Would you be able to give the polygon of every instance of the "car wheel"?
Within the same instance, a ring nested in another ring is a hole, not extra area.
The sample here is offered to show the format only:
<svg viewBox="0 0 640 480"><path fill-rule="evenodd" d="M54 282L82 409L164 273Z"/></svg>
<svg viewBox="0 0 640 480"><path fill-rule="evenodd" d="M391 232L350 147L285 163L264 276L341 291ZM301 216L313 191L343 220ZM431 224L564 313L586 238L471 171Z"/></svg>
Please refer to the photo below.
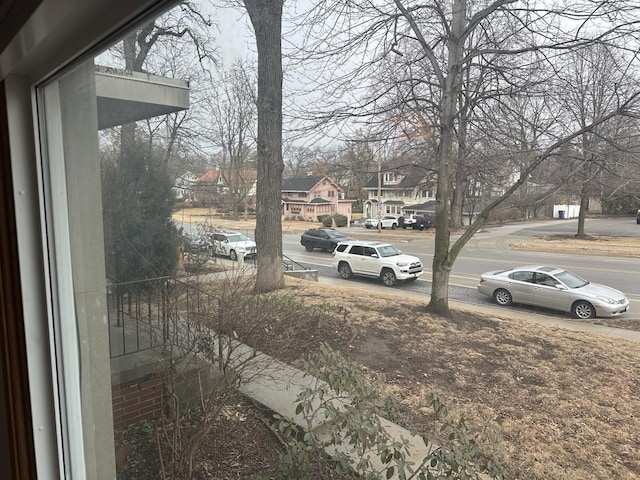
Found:
<svg viewBox="0 0 640 480"><path fill-rule="evenodd" d="M304 246L306 250L306 251L311 252L314 248L313 246L309 244L305 244Z"/></svg>
<svg viewBox="0 0 640 480"><path fill-rule="evenodd" d="M237 255L235 250L231 250L229 254L229 256L232 261L236 261L237 259Z"/></svg>
<svg viewBox="0 0 640 480"><path fill-rule="evenodd" d="M382 280L385 285L389 287L395 286L397 282L397 279L395 273L390 269L385 268L382 272L381 275Z"/></svg>
<svg viewBox="0 0 640 480"><path fill-rule="evenodd" d="M583 301L579 301L574 303L572 307L572 312L575 317L579 319L589 319L595 317L595 308L589 302Z"/></svg>
<svg viewBox="0 0 640 480"><path fill-rule="evenodd" d="M498 289L494 292L493 296L496 302L497 303L502 306L508 306L512 304L512 297L509 291L508 291L504 289Z"/></svg>
<svg viewBox="0 0 640 480"><path fill-rule="evenodd" d="M338 266L338 271L342 279L350 279L353 275L352 271L348 263L344 262L340 262Z"/></svg>
<svg viewBox="0 0 640 480"><path fill-rule="evenodd" d="M397 224L395 223L393 223L391 227L393 231L394 230L397 228Z"/></svg>

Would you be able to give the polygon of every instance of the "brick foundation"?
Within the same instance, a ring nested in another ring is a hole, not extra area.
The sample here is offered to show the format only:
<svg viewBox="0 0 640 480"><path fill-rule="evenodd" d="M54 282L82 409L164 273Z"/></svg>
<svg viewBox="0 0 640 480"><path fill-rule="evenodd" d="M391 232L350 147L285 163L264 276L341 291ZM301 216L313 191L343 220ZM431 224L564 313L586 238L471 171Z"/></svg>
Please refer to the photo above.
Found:
<svg viewBox="0 0 640 480"><path fill-rule="evenodd" d="M163 378L161 373L152 373L138 379L122 384L112 386L112 393L114 429L120 429L132 424L156 418L160 416L162 404L163 384Z"/></svg>

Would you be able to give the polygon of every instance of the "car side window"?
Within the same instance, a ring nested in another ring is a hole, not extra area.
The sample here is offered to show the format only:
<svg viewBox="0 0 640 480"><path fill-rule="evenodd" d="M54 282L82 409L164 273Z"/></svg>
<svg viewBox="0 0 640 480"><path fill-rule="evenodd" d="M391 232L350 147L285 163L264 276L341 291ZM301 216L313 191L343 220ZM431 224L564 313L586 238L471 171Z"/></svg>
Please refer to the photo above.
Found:
<svg viewBox="0 0 640 480"><path fill-rule="evenodd" d="M554 278L550 276L545 274L537 273L535 283L538 284L548 286L556 286L558 283Z"/></svg>
<svg viewBox="0 0 640 480"><path fill-rule="evenodd" d="M365 247L364 250L364 256L370 257L377 254L375 249L371 247Z"/></svg>
<svg viewBox="0 0 640 480"><path fill-rule="evenodd" d="M338 245L338 247L336 249L337 252L343 252L347 249L348 245L346 244L340 244L342 245Z"/></svg>
<svg viewBox="0 0 640 480"><path fill-rule="evenodd" d="M363 247L360 245L353 245L349 253L356 255L363 255Z"/></svg>
<svg viewBox="0 0 640 480"><path fill-rule="evenodd" d="M513 280L526 282L533 283L534 280L534 276L533 272L525 271L517 271L519 272L514 272L508 276L510 277L508 278L514 279Z"/></svg>

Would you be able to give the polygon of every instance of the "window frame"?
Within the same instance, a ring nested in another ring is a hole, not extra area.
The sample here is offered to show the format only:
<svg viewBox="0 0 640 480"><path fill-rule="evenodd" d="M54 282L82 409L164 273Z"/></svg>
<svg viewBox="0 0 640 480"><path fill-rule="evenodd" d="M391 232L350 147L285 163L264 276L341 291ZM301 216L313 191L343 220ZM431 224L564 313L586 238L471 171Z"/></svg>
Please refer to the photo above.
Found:
<svg viewBox="0 0 640 480"><path fill-rule="evenodd" d="M9 134L2 134L3 167L10 165L11 179L5 181L13 189L13 206L2 226L9 225L17 250L12 272L3 272L3 294L11 294L13 305L3 305L3 323L7 323L6 312L13 309L16 313L10 320L23 323L24 339L14 339L25 344L19 358L28 391L30 411L24 411L25 418L10 426L11 478L87 478L83 445L78 443L83 425L74 406L80 369L73 352L75 335L60 340L57 336L55 313L66 315L74 304L65 304L68 297L68 228L59 204L49 202L58 193L49 187L56 182L50 152L45 152L39 134L43 118L38 89L65 70L93 56L128 30L176 5L176 0L131 0L127 2L58 0L35 1L22 3L14 9L23 15L13 37L0 39L0 80L6 102L2 115ZM2 378L3 387L10 395L9 403L20 401L20 392ZM62 380L59 370L59 342L65 342ZM8 15L0 20L0 27L6 27L15 17ZM43 104L51 115L55 110L55 102ZM15 368L3 359L3 372ZM51 215L55 212L57 219L53 228ZM63 445L63 436L73 442ZM9 252L2 251L3 263ZM55 244L54 252L48 249Z"/></svg>

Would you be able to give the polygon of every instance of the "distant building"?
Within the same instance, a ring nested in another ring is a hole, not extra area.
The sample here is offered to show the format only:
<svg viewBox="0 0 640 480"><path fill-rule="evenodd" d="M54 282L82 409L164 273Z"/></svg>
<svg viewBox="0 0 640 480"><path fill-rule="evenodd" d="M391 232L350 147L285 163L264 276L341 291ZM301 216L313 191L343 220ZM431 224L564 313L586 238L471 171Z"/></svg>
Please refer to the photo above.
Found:
<svg viewBox="0 0 640 480"><path fill-rule="evenodd" d="M187 171L176 179L172 188L174 192L176 199L181 200L187 200L191 198L193 187L197 181L199 177L195 174L189 171Z"/></svg>
<svg viewBox="0 0 640 480"><path fill-rule="evenodd" d="M318 215L332 215L338 213L346 216L350 219L353 200L345 200L343 190L334 180L327 176L298 176L284 181L282 187L282 213L283 219L296 219L308 221L317 221Z"/></svg>

